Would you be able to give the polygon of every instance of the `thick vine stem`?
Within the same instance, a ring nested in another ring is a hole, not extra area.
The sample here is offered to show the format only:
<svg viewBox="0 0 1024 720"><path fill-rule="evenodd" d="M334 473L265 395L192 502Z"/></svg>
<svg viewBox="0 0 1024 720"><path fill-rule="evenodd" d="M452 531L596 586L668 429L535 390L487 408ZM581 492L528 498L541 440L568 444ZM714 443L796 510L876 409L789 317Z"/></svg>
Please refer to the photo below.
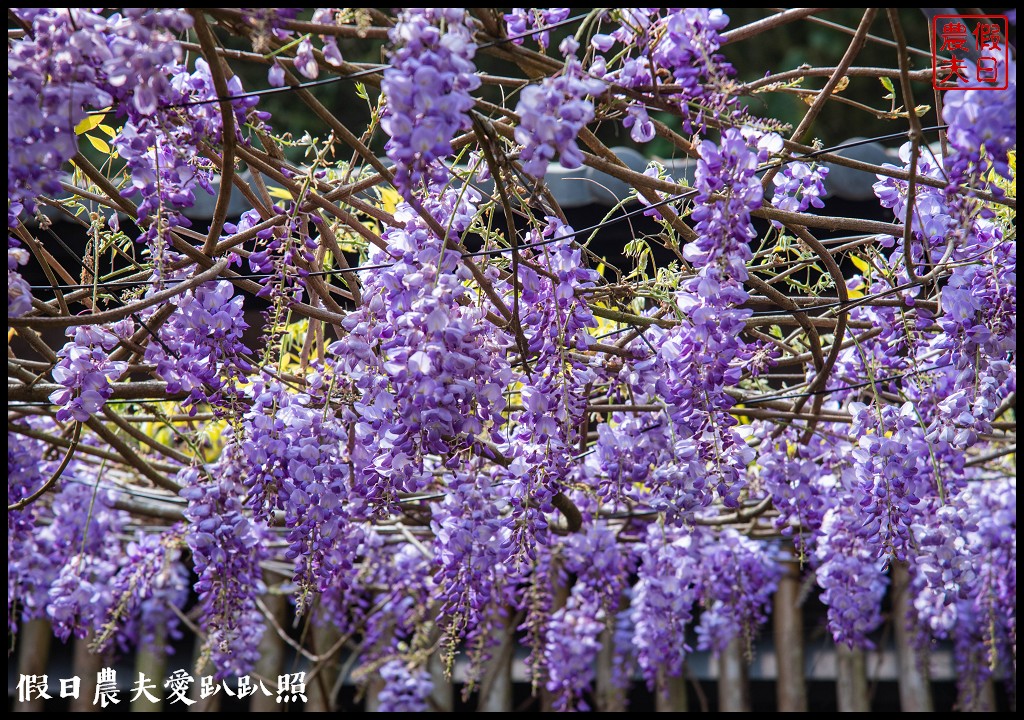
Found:
<svg viewBox="0 0 1024 720"><path fill-rule="evenodd" d="M583 527L582 515L574 503L563 493L559 492L552 497L552 505L562 514L566 521L568 532L577 532Z"/></svg>
<svg viewBox="0 0 1024 720"><path fill-rule="evenodd" d="M201 250L209 256L213 251L226 219L234 175L234 164L236 139L235 135L236 131L234 111L228 98L230 94L225 76L225 64L217 54L214 36L201 10L194 10L191 14L195 21L195 28L202 48L206 57L211 59L209 66L215 89L219 97L222 125L221 179L216 203L207 237Z"/></svg>

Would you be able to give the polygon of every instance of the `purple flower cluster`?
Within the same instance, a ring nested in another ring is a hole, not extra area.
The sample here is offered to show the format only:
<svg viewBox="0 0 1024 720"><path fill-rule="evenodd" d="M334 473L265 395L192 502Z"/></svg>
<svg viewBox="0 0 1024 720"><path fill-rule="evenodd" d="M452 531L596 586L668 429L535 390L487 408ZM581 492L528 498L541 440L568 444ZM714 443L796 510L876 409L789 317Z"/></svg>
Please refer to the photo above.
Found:
<svg viewBox="0 0 1024 720"><path fill-rule="evenodd" d="M546 689L553 694L553 704L556 711L574 710L584 712L591 709L584 699L585 693L591 688L596 674L594 660L600 648L600 635L606 629L607 613L589 587L575 585L565 605L554 612L547 623L544 662L547 672Z"/></svg>
<svg viewBox="0 0 1024 720"><path fill-rule="evenodd" d="M9 318L19 317L29 312L32 308L32 296L31 289L28 284L17 270L18 266L27 264L29 257L27 251L20 247L20 243L9 236L8 245L8 313Z"/></svg>
<svg viewBox="0 0 1024 720"><path fill-rule="evenodd" d="M737 383L750 353L740 337L751 311L734 308L748 297L741 284L747 278L746 265L752 254L748 244L754 235L749 213L760 206L764 195L756 175L758 163L766 159L779 138L773 136L745 138L738 130L727 129L719 146L704 140L695 176L696 206L692 213L698 238L684 247L683 254L697 273L681 283L675 300L682 322L658 338L657 353L633 365L643 378L645 395L664 401L674 430L674 468L666 465L658 478L672 496L688 498L676 511L685 511L710 502L712 487L729 507L736 505L752 454L743 437L733 428L738 422L725 412L735 403L725 388ZM637 340L633 346L646 355Z"/></svg>
<svg viewBox="0 0 1024 720"><path fill-rule="evenodd" d="M576 292L596 285L598 275L583 265L580 250L571 243L572 228L549 216L543 231L531 230L526 237L527 244L547 243L534 252L524 253L523 257L545 268L553 277L544 277L523 263L519 269L520 295L518 299L521 324L528 356L526 377L519 377L522 409L515 417L509 436L509 452L513 459L509 472L512 476L511 493L514 546L529 556L536 541L536 531L547 527L542 514L554 512L550 500L560 490L570 471L572 455L578 445L581 425L586 409L586 387L599 378L599 370L574 352L586 350L595 342L588 331L597 324L590 309ZM514 301L511 291L505 295L509 303Z"/></svg>
<svg viewBox="0 0 1024 720"><path fill-rule="evenodd" d="M661 673L673 676L680 676L686 653L691 651L685 640L686 627L692 622L694 606L703 591L703 573L698 536L678 529L662 527L653 522L647 529L645 541L639 551L638 581L634 587L631 614L634 628L633 643L641 673L651 689Z"/></svg>
<svg viewBox="0 0 1024 720"><path fill-rule="evenodd" d="M841 503L826 513L815 551L817 583L823 589L821 600L828 608L828 627L835 641L844 643L851 647L874 647L867 636L882 623L881 604L888 582L884 572L885 564L874 549L865 546L862 534L857 532L859 525L858 516L853 507Z"/></svg>
<svg viewBox="0 0 1024 720"><path fill-rule="evenodd" d="M551 614L544 631L543 665L547 676L546 689L554 695L555 710L589 710L583 696L591 689L595 675L594 659L601 645L601 635L613 622L633 568L629 551L619 546L614 533L607 525L590 523L585 530L566 539L561 554L564 570L576 578L565 605Z"/></svg>
<svg viewBox="0 0 1024 720"><path fill-rule="evenodd" d="M344 448L348 445L348 430L335 417L312 405L310 394L293 392L279 381L255 380L247 391L251 405L242 418L243 431L234 462L247 469L242 480L248 490L246 501L256 520L270 524L275 510L283 511L287 533L288 548L285 558L295 563L295 580L304 591L322 591L350 566L357 537L349 537L349 518L360 509L350 496L348 464ZM316 389L314 377L310 384Z"/></svg>
<svg viewBox="0 0 1024 720"><path fill-rule="evenodd" d="M82 423L101 410L113 393L112 383L127 370L127 363L122 361L111 361L108 354L118 343L120 339L129 337L133 329L131 321L125 319L109 329L99 325L85 325L69 328L67 332L73 338L58 353L59 361L52 371L54 381L65 389L53 391L49 398L52 403L61 407L56 414L57 420L63 422L71 418Z"/></svg>
<svg viewBox="0 0 1024 720"><path fill-rule="evenodd" d="M14 15L30 26L25 37L12 43L8 56L9 131L8 156L9 198L31 210L39 192L58 192L62 164L74 155L78 146L74 128L85 118L87 109L102 109L116 104L141 116L153 115L159 99L168 89L167 71L182 55L174 35L191 27L192 18L185 10L130 9L105 17L85 8L17 9Z"/></svg>
<svg viewBox="0 0 1024 720"><path fill-rule="evenodd" d="M742 281L747 278L746 263L752 256L749 243L756 235L750 223L750 211L759 209L763 203L763 190L757 175L758 166L783 147L781 138L773 133L761 136L730 128L723 131L721 145L705 139L699 146L700 157L695 173L694 186L698 191L692 216L698 238L684 247L684 258L702 272L704 284L697 287L698 295L705 297L722 294L724 299L739 303L746 299L738 287L728 294L719 290L727 280ZM715 194L725 197L716 200Z"/></svg>
<svg viewBox="0 0 1024 720"><path fill-rule="evenodd" d="M222 280L208 283L184 294L177 300L177 310L159 330L158 335L147 348L146 360L157 365L157 374L168 382L168 393L188 392L187 404L209 403L220 404L220 396L223 389L252 370L245 357L249 352L242 339L244 331L248 326L244 319L242 295L233 296L234 290L230 282Z"/></svg>
<svg viewBox="0 0 1024 720"><path fill-rule="evenodd" d="M926 642L931 639L952 639L958 668L958 683L962 700L969 700L1002 662L1012 663L1016 652L1016 480L977 475L968 489L937 510L936 516L913 526L921 548L911 571L912 587L915 594L913 614Z"/></svg>
<svg viewBox="0 0 1024 720"><path fill-rule="evenodd" d="M912 230L911 256L919 273L930 255L933 261L945 256L947 243L952 243L955 250L962 252L975 243L971 236L975 233L974 222L965 217L964 208L952 207L945 191L928 186L917 184L914 197L914 211L910 219ZM907 218L909 187L908 182L885 176L877 176L880 180L872 187L882 206L893 210L895 218L901 223ZM916 174L947 183L948 169L943 167L943 162L928 151L921 151L916 168ZM912 156L912 143L906 143L899 149L899 156L904 165L900 168L887 164L882 166L888 169L902 169L909 172ZM902 240L886 239L882 243L886 248L896 244L891 260L903 260ZM899 275L906 277L907 269L897 264L894 268Z"/></svg>
<svg viewBox="0 0 1024 720"><path fill-rule="evenodd" d="M195 203L194 190L199 187L212 194L213 171L200 158L199 145L203 142L216 144L222 141L223 119L219 103L210 102L218 97L208 63L199 57L192 73L180 64L168 67L167 87L150 113L130 113L121 131L114 140L115 149L126 162L130 171L131 186L124 191L127 196L141 195L138 211L140 221L150 223L137 241L150 243L159 273L162 269L163 249L169 242L169 232L175 227L188 227L191 223L181 212ZM259 101L255 96L232 100L235 118L235 134L239 139L249 110ZM227 82L229 95L240 95L243 89L238 76L232 76Z"/></svg>
<svg viewBox="0 0 1024 720"><path fill-rule="evenodd" d="M235 452L226 448L221 464L213 470L215 477L204 477L197 469L182 470L177 479L183 487L180 495L188 501L186 540L192 554L195 572L199 579L195 586L203 610L200 617L218 677L249 674L259 658L258 647L264 628L264 621L256 603L258 596L265 591L260 563L267 555L260 528L244 511L241 500L243 491L233 459Z"/></svg>
<svg viewBox="0 0 1024 720"><path fill-rule="evenodd" d="M290 202L285 206L275 205L271 210L286 219L279 225L262 229L256 233L256 249L248 255L248 263L252 272L265 276L258 282L263 286L256 296L270 300L279 312L291 302L302 300L310 270L316 263L317 240L310 232L310 224L317 225L320 221L319 215L302 212L298 203ZM228 236L249 230L264 220L259 211L254 209L242 214L238 224L226 223L224 229ZM270 323L280 322L280 318Z"/></svg>
<svg viewBox="0 0 1024 720"><path fill-rule="evenodd" d="M780 513L773 523L784 534L791 537L801 560L808 550L810 541L819 531L830 501L827 483L834 480L827 468L818 447L825 442L800 445L797 431L789 428L777 438L770 437L774 425L764 422L757 431L762 436L758 451L759 478L764 488L772 497L772 506Z"/></svg>
<svg viewBox="0 0 1024 720"><path fill-rule="evenodd" d="M117 535L128 521L128 513L113 509L114 493L109 487L96 487L96 478L89 478L85 469L74 468L72 477L53 499L51 525L35 534L37 557L24 559L33 567L35 577L44 581L48 598L46 613L53 625L55 634L64 641L72 634L81 639L99 629L113 600L110 583L123 559L121 543Z"/></svg>
<svg viewBox="0 0 1024 720"><path fill-rule="evenodd" d="M180 524L165 534L151 533L145 535L137 542L129 542L124 553L123 563L110 582L111 604L102 627L96 638L97 646L105 648L113 645L124 652L137 643L151 644L160 636L165 644L157 649L162 652L174 652L170 641L181 637L180 618L175 609L182 610L188 598L190 589L188 568L181 559L181 533L183 529Z"/></svg>
<svg viewBox="0 0 1024 720"><path fill-rule="evenodd" d="M770 548L763 543L751 539L732 528L727 528L715 537L707 539L700 548L701 566L703 570L704 607L697 630L699 648L721 651L735 638L742 638L747 646L751 644L757 628L766 621L772 598L782 572L782 565L778 562Z"/></svg>
<svg viewBox="0 0 1024 720"><path fill-rule="evenodd" d="M484 320L485 313L463 282L471 277L469 270L411 207L403 204L396 210L396 219L405 226L388 228L383 235L388 251L371 250L370 263L390 265L368 279L363 290L363 306L350 314L343 323L349 334L328 348L340 388L353 392L355 481L361 497L375 507L394 501L396 492L419 492L433 481L423 462L426 454L435 454L449 460L455 453L487 441L499 441L496 429L503 424L504 389L513 377L504 354L510 342L505 333ZM456 238L469 229L480 197L471 190L463 193L450 189L425 202L427 210Z"/></svg>
<svg viewBox="0 0 1024 720"><path fill-rule="evenodd" d="M989 167L1004 178L1011 179L1008 153L1016 147L1016 62L1011 58L1003 58L1001 51L995 50L998 61L1008 63L1008 88L1001 90L984 89L948 90L943 96L943 121L948 124L947 137L955 151L950 171L955 187L972 175L988 186L985 176Z"/></svg>
<svg viewBox="0 0 1024 720"><path fill-rule="evenodd" d="M393 659L381 666L379 672L384 684L378 695L378 711L383 712L427 712L429 708L428 700L433 689L433 684L429 672L421 668L411 668L402 659Z"/></svg>
<svg viewBox="0 0 1024 720"><path fill-rule="evenodd" d="M503 16L507 24L507 32L513 43L519 45L523 44L527 34L534 39L544 52L548 46L551 32L547 28L566 19L571 12L571 8L513 8L511 13L507 13Z"/></svg>
<svg viewBox="0 0 1024 720"><path fill-rule="evenodd" d="M672 443L665 414L613 413L610 423L601 423L597 429L598 436L595 448L594 462L601 499L606 502L617 503L629 497L644 503L644 498L637 497L639 487L652 492L675 485L662 479L651 481L650 476L672 461ZM666 499L666 505L692 506L701 503L699 499L694 503L688 503L678 498ZM645 404L650 400L638 386L634 395L635 402Z"/></svg>
<svg viewBox="0 0 1024 720"><path fill-rule="evenodd" d="M395 163L395 183L405 197L424 180L437 179L444 182L444 174L435 162L451 154L451 141L457 133L471 128L469 113L475 102L471 94L480 84L473 61L476 49L471 18L465 9L449 8L411 8L403 10L388 36L394 46L390 66L385 71L381 86L388 107L380 125L390 137L386 147L387 156Z"/></svg>
<svg viewBox="0 0 1024 720"><path fill-rule="evenodd" d="M430 557L421 548L409 543L401 544L385 543L378 534L364 545L364 549L374 549L374 554L362 565L360 582L373 599L379 610L367 616L362 631L367 667L373 667L380 661L401 660L412 664L425 641L423 627L433 619L432 614L437 608L432 604L438 590L432 578L433 564Z"/></svg>
<svg viewBox="0 0 1024 720"><path fill-rule="evenodd" d="M599 54L595 56L590 70L591 74L618 85L649 92L652 85L665 83L654 69L666 70L670 73L673 85L670 91L658 91L659 100L669 96L684 111L684 129L702 128L705 113L725 114L736 101L730 94L729 78L736 72L719 52L722 41L721 31L727 26L729 19L720 9L698 8L671 8L666 11L656 8L629 8L617 10L613 16L619 21L619 27L609 34L596 34L591 43ZM646 142L653 138L653 125L648 122L645 104L634 102L629 105L624 123L635 141ZM606 55L618 41L625 49L610 68Z"/></svg>
<svg viewBox="0 0 1024 720"><path fill-rule="evenodd" d="M865 549L871 548L879 559L905 560L910 545L910 526L915 514L913 508L920 503L921 497L931 495L929 484L933 481L930 458L913 404L908 402L897 408L892 406L870 407L860 403L852 403L850 409L854 419L854 429L860 440L851 453L859 492L856 496L863 523L854 531L863 538Z"/></svg>
<svg viewBox="0 0 1024 720"><path fill-rule="evenodd" d="M776 189L771 200L773 207L792 212L805 212L809 207L820 208L825 206L821 198L825 195L824 181L829 171L827 167L819 165L811 166L801 162L790 162L772 179Z"/></svg>
<svg viewBox="0 0 1024 720"><path fill-rule="evenodd" d="M18 616L26 620L41 616L46 603L46 590L50 577L50 565L45 555L37 555L36 535L49 519L48 513L41 511L40 504L34 503L20 509L8 511L8 627L10 633L16 633ZM44 442L8 433L8 506L15 504L39 489L47 479L45 472L47 468L43 460Z"/></svg>
<svg viewBox="0 0 1024 720"><path fill-rule="evenodd" d="M435 577L440 603L437 622L446 632L446 644L453 650L462 638L471 650L469 677L474 679L478 674L482 651L488 647L494 623L500 620L500 614L512 601L513 589L517 579L514 566L506 563L509 531L502 517L508 506L507 490L499 485L484 470L448 478L445 500L433 506L431 526L434 533L434 562L438 569Z"/></svg>
<svg viewBox="0 0 1024 720"><path fill-rule="evenodd" d="M604 92L605 84L586 75L577 59L569 57L562 73L554 77L547 77L539 84L531 84L522 90L515 112L520 121L515 131L515 139L523 148L520 158L525 172L538 179L544 179L548 164L558 156L560 164L566 168L579 168L583 163L583 156L575 141L582 129L595 118L593 102L586 97Z"/></svg>

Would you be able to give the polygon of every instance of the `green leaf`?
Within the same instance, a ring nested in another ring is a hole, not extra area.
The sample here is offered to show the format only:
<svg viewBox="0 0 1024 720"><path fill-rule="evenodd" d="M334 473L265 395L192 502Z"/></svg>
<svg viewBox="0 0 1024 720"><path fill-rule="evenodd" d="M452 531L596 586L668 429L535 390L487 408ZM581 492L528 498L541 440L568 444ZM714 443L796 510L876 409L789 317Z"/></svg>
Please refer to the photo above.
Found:
<svg viewBox="0 0 1024 720"><path fill-rule="evenodd" d="M894 93L894 86L891 80L887 77L881 77L879 79L884 88L890 93Z"/></svg>

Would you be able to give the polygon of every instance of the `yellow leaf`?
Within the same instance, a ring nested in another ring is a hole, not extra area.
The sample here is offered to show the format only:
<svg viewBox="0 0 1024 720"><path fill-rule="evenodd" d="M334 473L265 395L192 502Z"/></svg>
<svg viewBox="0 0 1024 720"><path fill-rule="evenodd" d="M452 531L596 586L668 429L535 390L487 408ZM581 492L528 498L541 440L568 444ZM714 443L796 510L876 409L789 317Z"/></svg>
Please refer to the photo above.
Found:
<svg viewBox="0 0 1024 720"><path fill-rule="evenodd" d="M90 115L83 119L75 128L76 135L81 135L87 133L101 124L105 118L105 114L97 114L93 115Z"/></svg>
<svg viewBox="0 0 1024 720"><path fill-rule="evenodd" d="M107 155L111 154L111 149L107 143L103 140L87 134L85 137L96 150Z"/></svg>
<svg viewBox="0 0 1024 720"><path fill-rule="evenodd" d="M293 199L292 193L286 189L277 187L268 187L268 194L275 198L287 200Z"/></svg>
<svg viewBox="0 0 1024 720"><path fill-rule="evenodd" d="M101 124L96 127L101 131L113 139L117 135L117 131L109 125Z"/></svg>
<svg viewBox="0 0 1024 720"><path fill-rule="evenodd" d="M851 261L854 265L861 273L866 274L870 273L871 267L865 260L856 255L851 255L850 257Z"/></svg>
<svg viewBox="0 0 1024 720"><path fill-rule="evenodd" d="M401 196L397 192L390 188L381 187L378 191L383 209L392 215L396 211L397 205L401 200Z"/></svg>
<svg viewBox="0 0 1024 720"><path fill-rule="evenodd" d="M860 290L848 290L848 295L849 299L858 299L864 297L864 293Z"/></svg>

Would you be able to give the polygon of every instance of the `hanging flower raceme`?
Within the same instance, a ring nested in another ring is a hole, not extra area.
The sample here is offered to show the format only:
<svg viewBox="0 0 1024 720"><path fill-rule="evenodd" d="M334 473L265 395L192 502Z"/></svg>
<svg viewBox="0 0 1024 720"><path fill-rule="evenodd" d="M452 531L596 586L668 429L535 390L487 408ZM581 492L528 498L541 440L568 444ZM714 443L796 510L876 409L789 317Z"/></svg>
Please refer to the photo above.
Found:
<svg viewBox="0 0 1024 720"><path fill-rule="evenodd" d="M242 294L235 296L232 283L224 280L205 284L180 296L176 302L177 308L147 347L145 360L156 364L159 376L168 381L168 393L189 392L186 402L194 407L200 403L222 404L224 392L253 369L246 358L250 352L243 342L243 333L248 326L244 319Z"/></svg>
<svg viewBox="0 0 1024 720"><path fill-rule="evenodd" d="M520 120L515 132L515 139L523 148L520 158L525 173L542 180L546 174L548 164L557 158L564 168L579 168L583 163L583 156L576 143L579 132L595 118L593 102L587 96L601 93L605 88L605 84L586 75L575 55L566 60L565 69L558 76L546 78L539 84L532 84L523 89L515 111Z"/></svg>
<svg viewBox="0 0 1024 720"><path fill-rule="evenodd" d="M353 401L355 482L370 506L388 508L399 492L418 492L434 482L424 457L434 454L448 461L457 452L501 440L496 430L503 424L504 390L513 377L504 352L511 342L506 333L483 319L486 313L465 283L471 276L469 269L411 206L402 204L394 216L405 226L388 228L383 235L389 249L371 251L370 263L387 265L369 279L363 290L364 305L348 316L343 324L349 334L330 347L332 367ZM425 207L454 239L469 229L479 197L472 189L463 193L450 189L425 202Z"/></svg>
<svg viewBox="0 0 1024 720"><path fill-rule="evenodd" d="M654 96L660 103L670 98L681 111L686 132L703 129L705 115L740 115L732 94L730 77L736 72L719 52L723 39L721 32L730 20L720 9L698 8L623 8L613 12L612 17L619 25L613 32L595 34L591 42L597 54L592 61L591 74L618 85L648 93L652 86L671 83L670 87L658 88ZM628 106L623 123L636 142L647 142L654 138L654 125L649 119L646 105L641 101L632 100ZM617 43L623 46L621 51L612 51Z"/></svg>
<svg viewBox="0 0 1024 720"><path fill-rule="evenodd" d="M259 643L265 624L257 603L258 596L265 591L260 563L267 555L264 536L265 531L244 510L241 500L244 490L239 481L237 449L228 447L214 477L205 477L196 469L183 469L178 478L183 487L180 495L189 502L184 515L188 521L186 538L199 579L195 587L203 609L200 619L218 677L249 674L259 658Z"/></svg>
<svg viewBox="0 0 1024 720"><path fill-rule="evenodd" d="M740 639L746 647L750 646L759 626L767 620L772 597L784 568L774 555L772 546L749 538L732 528L727 528L715 536L706 538L700 549L705 576L703 584L704 594L704 607L697 630L699 649L712 649L721 653L732 639Z"/></svg>
<svg viewBox="0 0 1024 720"><path fill-rule="evenodd" d="M121 339L132 336L133 324L128 320L117 323L109 329L99 325L85 325L69 328L67 333L74 338L58 352L59 361L52 371L54 380L64 388L50 394L50 401L61 408L55 414L58 421L74 420L84 422L100 411L113 394L112 382L122 375L127 369L127 362L110 360L109 354Z"/></svg>
<svg viewBox="0 0 1024 720"><path fill-rule="evenodd" d="M471 128L469 113L475 102L471 94L480 84L473 61L476 49L473 33L473 21L465 9L449 8L409 8L400 13L397 24L388 33L394 48L390 65L384 72L381 88L386 101L386 112L380 124L390 137L386 145L387 156L395 163L395 183L406 197L425 180L446 181L443 169L436 161L446 158L451 152L451 142L457 133Z"/></svg>
<svg viewBox="0 0 1024 720"><path fill-rule="evenodd" d="M8 248L8 316L12 318L24 315L32 309L32 295L31 288L18 271L18 267L27 263L29 258L27 251L20 247L20 243L9 236Z"/></svg>
<svg viewBox="0 0 1024 720"><path fill-rule="evenodd" d="M28 28L26 36L10 45L8 63L9 124L8 175L11 200L31 211L38 193L59 193L62 164L77 152L76 127L90 110L99 110L118 104L141 116L151 116L169 89L168 71L183 55L175 36L192 26L192 18L185 10L133 8L104 17L86 8L24 8L11 10Z"/></svg>
<svg viewBox="0 0 1024 720"><path fill-rule="evenodd" d="M687 653L693 650L686 644L686 629L693 619L693 609L703 589L703 571L701 567L699 535L651 524L647 530L644 545L639 551L638 581L634 588L631 616L634 628L633 640L638 664L649 688L653 688L661 673L679 677Z"/></svg>
<svg viewBox="0 0 1024 720"><path fill-rule="evenodd" d="M51 523L47 530L37 533L35 551L49 567L50 580L46 615L53 625L55 634L63 640L73 635L82 638L99 631L114 600L111 581L124 561L123 546L117 535L128 521L128 513L114 509L115 491L107 485L96 486L96 480L88 477L88 469L75 467L53 501Z"/></svg>
<svg viewBox="0 0 1024 720"><path fill-rule="evenodd" d="M850 647L874 647L868 635L882 624L881 604L888 582L884 572L884 561L878 559L876 550L864 546L862 534L856 532L859 517L850 503L840 503L825 514L815 552L817 582L823 590L822 600L828 608L828 627L835 641L844 643Z"/></svg>

